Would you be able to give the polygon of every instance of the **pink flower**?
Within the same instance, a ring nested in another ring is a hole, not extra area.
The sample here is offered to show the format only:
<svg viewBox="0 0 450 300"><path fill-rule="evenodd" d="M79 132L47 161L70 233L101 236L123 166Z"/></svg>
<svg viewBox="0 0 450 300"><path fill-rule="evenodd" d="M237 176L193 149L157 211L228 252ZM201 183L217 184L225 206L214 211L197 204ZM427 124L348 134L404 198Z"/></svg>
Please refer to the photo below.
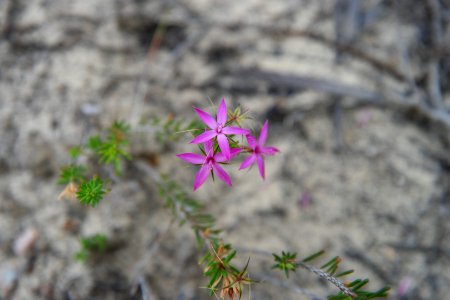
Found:
<svg viewBox="0 0 450 300"><path fill-rule="evenodd" d="M274 147L265 147L264 145L266 141L267 137L268 129L268 121L266 120L261 130L260 135L258 141L251 135L246 136L248 143L251 149L252 154L243 161L239 170L247 168L252 165L256 160L257 166L258 164L259 171L263 179L265 179L265 174L264 157L265 155L270 156L274 155L280 151Z"/></svg>
<svg viewBox="0 0 450 300"><path fill-rule="evenodd" d="M413 286L413 281L411 278L407 277L405 278L403 278L398 285L397 290L397 296L400 298L407 296L407 295L411 290Z"/></svg>
<svg viewBox="0 0 450 300"><path fill-rule="evenodd" d="M197 165L201 165L200 169L197 173L196 177L194 181L194 185L193 190L197 190L206 180L210 172L214 179L214 173L225 183L230 186L232 185L231 180L229 176L225 171L219 164L225 162L230 159L227 159L224 154L220 153L214 154L213 143L210 139L204 143L204 148L206 155L202 155L193 153L184 153L176 155L176 156L185 161ZM230 158L238 154L242 149L238 148L234 148L230 150Z"/></svg>
<svg viewBox="0 0 450 300"><path fill-rule="evenodd" d="M231 156L230 148L227 136L225 135L246 135L250 133L249 130L238 127L226 126L227 120L227 107L224 99L223 98L217 112L217 118L215 119L210 115L202 110L194 107L194 109L199 117L211 130L207 130L203 133L193 139L190 143L195 144L204 143L211 140L215 137L217 137L217 141L222 152L226 160L230 160Z"/></svg>

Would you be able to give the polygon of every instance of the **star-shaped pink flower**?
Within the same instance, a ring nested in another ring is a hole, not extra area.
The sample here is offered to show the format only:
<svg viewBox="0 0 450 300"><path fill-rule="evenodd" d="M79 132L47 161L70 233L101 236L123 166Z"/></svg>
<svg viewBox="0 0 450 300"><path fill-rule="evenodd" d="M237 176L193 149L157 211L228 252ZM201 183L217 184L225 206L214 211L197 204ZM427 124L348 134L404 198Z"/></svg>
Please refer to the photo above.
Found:
<svg viewBox="0 0 450 300"><path fill-rule="evenodd" d="M211 140L215 137L217 137L217 141L220 148L226 160L230 160L231 156L230 148L227 136L225 135L246 135L250 133L249 130L238 127L230 126L226 126L227 120L227 107L224 99L222 99L217 112L217 118L215 119L210 115L199 108L193 107L199 117L211 130L207 130L203 133L193 139L190 143L195 144L204 143Z"/></svg>
<svg viewBox="0 0 450 300"><path fill-rule="evenodd" d="M248 143L251 149L252 154L243 161L239 170L247 168L252 165L256 160L257 166L258 164L259 171L263 179L265 179L265 174L264 157L265 155L270 156L274 155L280 151L274 147L265 147L264 145L266 141L267 137L268 129L268 121L266 120L261 130L260 135L258 141L251 135L246 136Z"/></svg>
<svg viewBox="0 0 450 300"><path fill-rule="evenodd" d="M204 148L206 155L202 155L193 153L184 153L176 155L176 156L185 161L197 165L201 165L200 169L197 173L196 177L194 181L194 185L193 190L197 190L206 180L210 172L213 176L214 173L224 182L231 187L232 183L229 175L225 171L218 163L223 163L228 160L223 153L218 153L214 154L213 143L211 140L204 142ZM230 158L238 154L242 149L238 148L234 148L230 150Z"/></svg>

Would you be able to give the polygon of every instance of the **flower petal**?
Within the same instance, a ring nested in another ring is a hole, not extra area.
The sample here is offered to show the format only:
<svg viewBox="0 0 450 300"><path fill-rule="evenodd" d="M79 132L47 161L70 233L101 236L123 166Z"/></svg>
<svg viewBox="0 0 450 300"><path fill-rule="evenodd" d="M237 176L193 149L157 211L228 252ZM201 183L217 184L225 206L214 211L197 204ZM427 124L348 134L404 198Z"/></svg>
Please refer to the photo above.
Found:
<svg viewBox="0 0 450 300"><path fill-rule="evenodd" d="M214 138L217 134L214 130L208 130L194 138L194 139L189 143L194 144L204 143Z"/></svg>
<svg viewBox="0 0 450 300"><path fill-rule="evenodd" d="M267 147L263 147L261 148L261 152L266 155L271 156L277 154L279 152L280 152L277 148L273 147L269 147L271 146Z"/></svg>
<svg viewBox="0 0 450 300"><path fill-rule="evenodd" d="M242 169L248 168L250 166L255 162L256 156L255 154L252 154L243 161L239 169L241 170Z"/></svg>
<svg viewBox="0 0 450 300"><path fill-rule="evenodd" d="M257 142L255 137L251 135L246 135L246 138L249 145L252 149L255 149L257 145Z"/></svg>
<svg viewBox="0 0 450 300"><path fill-rule="evenodd" d="M260 146L263 146L265 143L267 138L268 128L268 120L266 120L261 130L258 143L259 143Z"/></svg>
<svg viewBox="0 0 450 300"><path fill-rule="evenodd" d="M227 108L224 97L222 99L217 112L217 122L221 124L224 126L227 120Z"/></svg>
<svg viewBox="0 0 450 300"><path fill-rule="evenodd" d="M211 140L209 140L204 143L204 147L205 153L207 157L213 157L214 155L213 142L212 138Z"/></svg>
<svg viewBox="0 0 450 300"><path fill-rule="evenodd" d="M215 119L210 115L204 111L198 108L194 107L193 107L195 111L199 117L206 125L212 129L214 129L217 127L217 123Z"/></svg>
<svg viewBox="0 0 450 300"><path fill-rule="evenodd" d="M223 134L218 134L217 137L218 143L221 150L223 154L227 160L230 160L231 156L229 144L227 137Z"/></svg>
<svg viewBox="0 0 450 300"><path fill-rule="evenodd" d="M194 191L198 189L206 180L209 174L211 169L209 165L203 165L197 173L196 177L194 181L194 187L193 189Z"/></svg>
<svg viewBox="0 0 450 300"><path fill-rule="evenodd" d="M242 135L246 135L250 133L250 130L238 127L231 126L227 126L222 129L222 133L227 134Z"/></svg>
<svg viewBox="0 0 450 300"><path fill-rule="evenodd" d="M203 164L205 160L205 156L199 154L191 153L183 153L181 154L177 154L176 156L181 159L187 162L194 164Z"/></svg>
<svg viewBox="0 0 450 300"><path fill-rule="evenodd" d="M232 184L231 179L224 169L217 164L213 164L213 168L215 172L219 178L220 179L228 185L231 186Z"/></svg>
<svg viewBox="0 0 450 300"><path fill-rule="evenodd" d="M238 154L242 151L242 148L231 148L230 150L231 158L232 158Z"/></svg>
<svg viewBox="0 0 450 300"><path fill-rule="evenodd" d="M228 161L222 153L218 153L214 156L214 160L219 163L225 162ZM240 148L231 148L230 151L230 158L232 158L241 152L243 150Z"/></svg>
<svg viewBox="0 0 450 300"><path fill-rule="evenodd" d="M265 171L264 160L262 156L261 155L257 155L257 162L259 170L260 173L263 179L265 179Z"/></svg>

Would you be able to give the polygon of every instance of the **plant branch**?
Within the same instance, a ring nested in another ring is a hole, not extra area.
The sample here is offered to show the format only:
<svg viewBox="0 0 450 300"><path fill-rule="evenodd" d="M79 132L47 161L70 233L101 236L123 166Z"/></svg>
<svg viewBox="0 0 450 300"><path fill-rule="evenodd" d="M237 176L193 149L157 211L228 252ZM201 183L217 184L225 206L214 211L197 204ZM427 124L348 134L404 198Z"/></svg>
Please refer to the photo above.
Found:
<svg viewBox="0 0 450 300"><path fill-rule="evenodd" d="M309 265L303 262L297 262L296 265L305 269L317 275L321 278L326 280L337 287L340 290L346 295L348 296L355 297L355 293L345 286L341 281L320 269ZM258 254L267 257L272 257L272 253L268 252L268 251L256 249L242 248L238 247L234 249L241 251L239 252L246 252Z"/></svg>
<svg viewBox="0 0 450 300"><path fill-rule="evenodd" d="M346 287L345 284L336 278L332 276L328 273L320 269L309 265L302 262L298 262L297 265L317 275L321 278L326 280L329 282L334 285L346 295L352 297L356 297L356 294Z"/></svg>

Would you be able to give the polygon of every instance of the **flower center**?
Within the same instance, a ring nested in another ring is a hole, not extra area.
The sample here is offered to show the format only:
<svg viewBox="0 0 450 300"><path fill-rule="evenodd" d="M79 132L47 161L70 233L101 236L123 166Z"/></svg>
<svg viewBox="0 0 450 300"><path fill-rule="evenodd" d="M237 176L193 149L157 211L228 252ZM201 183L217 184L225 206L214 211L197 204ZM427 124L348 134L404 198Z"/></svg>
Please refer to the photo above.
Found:
<svg viewBox="0 0 450 300"><path fill-rule="evenodd" d="M206 163L204 164L209 166L209 168L213 168L212 167L215 162L214 158L212 157L207 157L205 162Z"/></svg>
<svg viewBox="0 0 450 300"><path fill-rule="evenodd" d="M261 150L259 146L257 145L254 149L254 153L256 154L260 154L261 152Z"/></svg>
<svg viewBox="0 0 450 300"><path fill-rule="evenodd" d="M218 123L216 128L216 132L218 133L221 133L224 126L220 123Z"/></svg>

